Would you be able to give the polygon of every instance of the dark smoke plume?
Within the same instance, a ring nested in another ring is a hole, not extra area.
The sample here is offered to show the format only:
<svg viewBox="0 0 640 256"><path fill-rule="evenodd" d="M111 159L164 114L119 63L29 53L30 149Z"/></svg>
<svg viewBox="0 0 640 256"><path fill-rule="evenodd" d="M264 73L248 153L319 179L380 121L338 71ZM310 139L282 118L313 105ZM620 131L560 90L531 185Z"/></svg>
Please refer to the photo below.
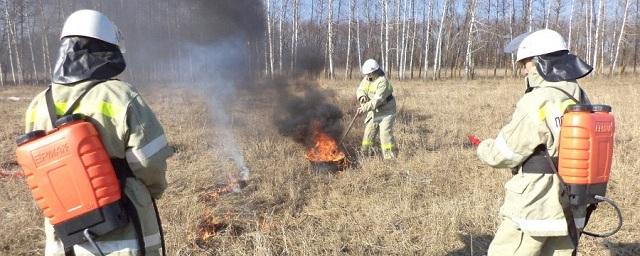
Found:
<svg viewBox="0 0 640 256"><path fill-rule="evenodd" d="M339 107L331 102L332 94L328 92L322 91L318 88L318 84L307 79L286 79L281 77L274 79L270 85L276 88L278 95L277 101L282 103L276 107L276 114L273 120L274 124L278 129L279 133L284 136L293 138L295 141L308 147L313 145L313 123L318 122L322 131L330 135L332 138L337 139L343 132L341 121L343 114Z"/></svg>

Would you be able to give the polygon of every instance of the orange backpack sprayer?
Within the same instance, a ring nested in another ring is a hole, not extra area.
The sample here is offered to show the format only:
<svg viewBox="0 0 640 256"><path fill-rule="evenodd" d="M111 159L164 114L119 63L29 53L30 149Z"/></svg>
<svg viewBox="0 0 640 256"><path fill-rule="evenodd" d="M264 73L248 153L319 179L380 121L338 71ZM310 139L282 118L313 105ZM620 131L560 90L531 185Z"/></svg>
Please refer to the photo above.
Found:
<svg viewBox="0 0 640 256"><path fill-rule="evenodd" d="M46 131L37 130L18 137L17 160L25 174L27 183L37 204L53 226L57 237L61 239L66 251L74 245L89 241L99 253L103 254L93 240L94 236L100 236L128 224L129 219L121 200L123 196L116 172L99 136L98 132L92 123L86 121L79 115L70 115L80 99L76 101L62 118L57 119L52 105L51 88L47 91L47 103L54 129Z"/></svg>
<svg viewBox="0 0 640 256"><path fill-rule="evenodd" d="M620 211L616 204L605 196L612 163L615 124L614 117L611 113L611 107L606 105L591 105L579 104L569 106L563 116L560 132L560 140L558 166L557 171L563 182L568 188L570 204L574 206L592 205L604 201L613 206L619 219L617 229L603 234L596 234L586 231L581 231L588 235L599 237L608 237L617 232L622 227L622 219Z"/></svg>

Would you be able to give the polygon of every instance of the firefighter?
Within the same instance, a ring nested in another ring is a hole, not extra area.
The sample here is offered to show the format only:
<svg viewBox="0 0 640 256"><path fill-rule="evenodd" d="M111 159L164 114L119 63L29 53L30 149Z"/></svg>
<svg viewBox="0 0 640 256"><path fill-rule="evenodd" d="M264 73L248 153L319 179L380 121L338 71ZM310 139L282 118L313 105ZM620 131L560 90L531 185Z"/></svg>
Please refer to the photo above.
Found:
<svg viewBox="0 0 640 256"><path fill-rule="evenodd" d="M516 52L516 59L526 75L526 92L517 103L510 122L501 129L496 138L482 141L477 147L477 155L485 163L496 168L511 168L514 175L505 185L505 199L500 211L501 223L489 248L488 255L572 255L577 247L578 232L585 224L586 209L582 208L570 208L566 189L562 186L559 176L555 174L551 164L557 164L560 124L561 118L567 106L578 103L589 103L587 96L575 80L588 75L593 68L577 57L569 53L563 37L553 30L545 29L521 35L511 41L504 49L507 53Z"/></svg>
<svg viewBox="0 0 640 256"><path fill-rule="evenodd" d="M396 158L398 151L393 132L396 110L396 101L393 95L393 87L376 61L372 59L368 59L364 63L361 70L362 74L365 76L357 89L356 95L360 106L357 110L357 114L366 113L364 135L362 141L361 151L366 155L371 155L374 140L378 132L384 160Z"/></svg>
<svg viewBox="0 0 640 256"><path fill-rule="evenodd" d="M52 76L52 94L56 114L61 115L67 111L67 107L85 91L89 90L80 101L73 113L82 114L95 125L107 152L112 159L118 176L125 175L123 190L128 202L127 213L130 221L125 227L117 229L95 239L99 248L107 255L161 255L164 250L161 228L154 200L160 198L167 185L165 175L167 158L173 154L173 150L168 145L162 126L150 108L132 86L114 78L125 70L123 39L116 25L100 12L89 10L80 10L70 15L63 26L59 54ZM26 132L37 130L48 130L52 129L44 91L33 99L26 112ZM94 255L99 253L88 242L76 245L66 250L54 233L54 229L45 218L46 247L44 255Z"/></svg>

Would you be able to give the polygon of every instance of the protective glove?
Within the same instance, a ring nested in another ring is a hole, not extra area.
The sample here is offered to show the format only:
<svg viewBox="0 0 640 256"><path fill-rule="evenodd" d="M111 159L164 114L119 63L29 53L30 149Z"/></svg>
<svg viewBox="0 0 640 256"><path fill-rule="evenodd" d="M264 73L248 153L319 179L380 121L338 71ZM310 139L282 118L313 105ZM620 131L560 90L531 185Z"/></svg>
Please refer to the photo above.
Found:
<svg viewBox="0 0 640 256"><path fill-rule="evenodd" d="M356 114L359 115L365 112L366 112L363 106L359 107L356 111Z"/></svg>
<svg viewBox="0 0 640 256"><path fill-rule="evenodd" d="M469 142L475 147L473 148L477 148L478 146L481 142L481 140L475 135L468 135Z"/></svg>
<svg viewBox="0 0 640 256"><path fill-rule="evenodd" d="M364 95L360 97L359 96L358 100L360 104L363 104L368 102L369 101L371 100L365 95Z"/></svg>

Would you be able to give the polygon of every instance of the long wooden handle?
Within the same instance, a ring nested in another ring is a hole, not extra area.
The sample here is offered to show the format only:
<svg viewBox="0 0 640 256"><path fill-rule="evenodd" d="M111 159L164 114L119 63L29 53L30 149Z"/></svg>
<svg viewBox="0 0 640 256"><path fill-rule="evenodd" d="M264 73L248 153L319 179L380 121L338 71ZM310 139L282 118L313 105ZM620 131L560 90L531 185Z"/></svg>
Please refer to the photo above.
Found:
<svg viewBox="0 0 640 256"><path fill-rule="evenodd" d="M341 145L343 141L352 128L355 121L360 114L361 113L356 113L356 114L353 118L348 126L347 130L345 132L341 137L338 143L338 145Z"/></svg>

